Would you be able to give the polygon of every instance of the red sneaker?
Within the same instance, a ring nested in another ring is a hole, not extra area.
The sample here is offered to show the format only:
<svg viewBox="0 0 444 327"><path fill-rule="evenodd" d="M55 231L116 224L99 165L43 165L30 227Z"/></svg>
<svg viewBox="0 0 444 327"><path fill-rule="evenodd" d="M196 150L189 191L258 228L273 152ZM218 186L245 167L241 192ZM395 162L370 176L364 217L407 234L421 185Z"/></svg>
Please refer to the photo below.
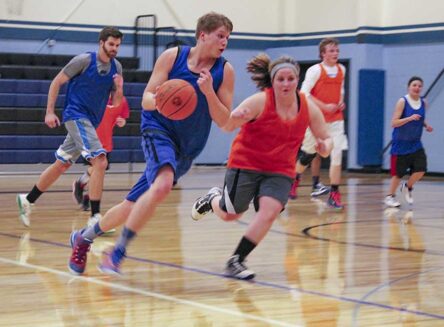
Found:
<svg viewBox="0 0 444 327"><path fill-rule="evenodd" d="M339 192L340 191L332 191L327 202L327 203L330 208L339 209L343 209L344 207L341 202L341 196Z"/></svg>

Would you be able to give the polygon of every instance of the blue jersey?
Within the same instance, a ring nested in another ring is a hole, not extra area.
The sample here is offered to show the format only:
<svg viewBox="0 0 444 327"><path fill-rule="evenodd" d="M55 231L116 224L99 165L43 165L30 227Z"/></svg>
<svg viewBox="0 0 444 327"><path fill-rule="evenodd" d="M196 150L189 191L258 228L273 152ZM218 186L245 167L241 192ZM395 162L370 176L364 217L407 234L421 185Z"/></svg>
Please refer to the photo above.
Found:
<svg viewBox="0 0 444 327"><path fill-rule="evenodd" d="M422 135L424 126L425 114L425 108L424 101L421 97L421 105L419 109L415 109L411 107L406 97L404 97L405 103L404 109L400 119L412 116L413 114L417 114L421 116L420 120L415 121L411 121L407 123L402 126L394 128L392 135L392 141L391 154L396 155L404 155L413 153L423 148L421 140Z"/></svg>
<svg viewBox="0 0 444 327"><path fill-rule="evenodd" d="M94 127L97 127L101 121L104 114L109 96L114 84L113 76L117 73L117 69L114 59L111 60L111 68L108 74L100 75L97 69L97 54L92 51L90 64L84 72L72 78L69 82L67 89L63 114L63 122L83 118L90 120Z"/></svg>
<svg viewBox="0 0 444 327"><path fill-rule="evenodd" d="M191 48L188 46L181 46L178 49L177 57L167 79L182 79L188 81L195 88L198 98L196 109L190 116L183 120L171 120L163 116L156 110L150 111L142 110L141 129L142 132L156 130L168 135L175 144L181 156L186 156L192 159L196 158L203 149L207 141L211 129L212 119L210 115L207 101L205 96L200 90L197 84L199 74L190 71L187 64L187 59ZM215 61L213 66L210 70L213 80L213 89L217 92L223 80L224 65L226 61L222 56Z"/></svg>

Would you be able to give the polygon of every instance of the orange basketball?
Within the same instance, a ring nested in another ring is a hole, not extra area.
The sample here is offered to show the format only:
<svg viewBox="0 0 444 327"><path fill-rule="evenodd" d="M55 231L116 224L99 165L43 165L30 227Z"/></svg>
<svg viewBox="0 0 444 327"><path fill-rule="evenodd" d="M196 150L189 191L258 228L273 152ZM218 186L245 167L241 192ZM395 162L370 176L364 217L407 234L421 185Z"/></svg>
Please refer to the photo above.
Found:
<svg viewBox="0 0 444 327"><path fill-rule="evenodd" d="M159 112L166 117L173 120L182 120L190 116L195 110L197 103L197 95L193 86L187 81L180 79L171 79L163 83L158 89L156 93L156 105Z"/></svg>

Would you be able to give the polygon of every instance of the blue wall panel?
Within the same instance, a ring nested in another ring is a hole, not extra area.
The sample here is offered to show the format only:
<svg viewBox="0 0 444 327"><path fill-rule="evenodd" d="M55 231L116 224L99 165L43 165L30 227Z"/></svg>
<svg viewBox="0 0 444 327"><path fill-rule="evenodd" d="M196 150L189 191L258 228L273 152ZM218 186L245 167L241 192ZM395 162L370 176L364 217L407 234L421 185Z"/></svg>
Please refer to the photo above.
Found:
<svg viewBox="0 0 444 327"><path fill-rule="evenodd" d="M358 164L362 166L382 166L382 161L381 152L383 147L384 125L384 90L385 72L382 70L368 69L361 69L359 72L359 90L358 113Z"/></svg>

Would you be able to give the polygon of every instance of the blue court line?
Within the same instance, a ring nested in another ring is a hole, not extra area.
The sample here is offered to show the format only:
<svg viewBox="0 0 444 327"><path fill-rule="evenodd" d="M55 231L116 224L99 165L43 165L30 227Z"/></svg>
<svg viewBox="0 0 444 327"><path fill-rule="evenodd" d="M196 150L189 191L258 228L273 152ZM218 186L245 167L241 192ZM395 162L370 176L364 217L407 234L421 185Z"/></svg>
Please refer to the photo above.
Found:
<svg viewBox="0 0 444 327"><path fill-rule="evenodd" d="M365 302L367 298L376 293L382 289L394 284L398 282L403 280L407 280L413 277L417 276L431 272L440 270L444 269L444 267L436 267L438 268L433 268L423 271L411 274L397 278L381 284L364 295L360 300ZM357 316L358 316L361 305L361 303L357 303L357 304L353 310L352 319L353 323L357 321ZM409 312L409 310L403 310L403 312Z"/></svg>
<svg viewBox="0 0 444 327"><path fill-rule="evenodd" d="M290 287L263 281L254 280L252 281L244 281L244 282L271 288L274 289L288 291L296 291L302 293L340 301L375 307L394 311L410 313L411 314L444 320L444 315L441 315L414 310L407 309L368 301L364 301L342 296L337 296L320 292L302 289L303 288ZM171 263L154 260L128 256L127 259L139 262L146 263L188 271L228 279L234 279L226 275L197 268L189 267ZM66 248L70 248L70 246L62 243L38 239L34 238L30 238L30 241L43 244ZM22 237L12 234L0 232L0 235L6 237L19 239ZM235 279L240 282L242 281Z"/></svg>

